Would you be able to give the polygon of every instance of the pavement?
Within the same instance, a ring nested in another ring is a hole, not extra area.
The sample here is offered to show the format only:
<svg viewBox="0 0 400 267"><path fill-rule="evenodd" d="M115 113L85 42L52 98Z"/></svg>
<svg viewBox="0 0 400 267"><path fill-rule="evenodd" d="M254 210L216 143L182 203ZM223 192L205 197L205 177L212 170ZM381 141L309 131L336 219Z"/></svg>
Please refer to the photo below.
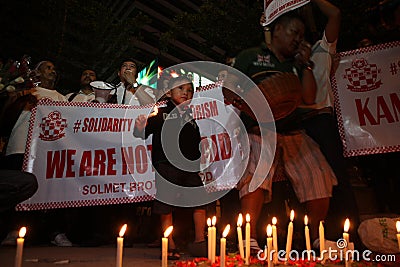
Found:
<svg viewBox="0 0 400 267"><path fill-rule="evenodd" d="M116 266L116 246L98 247L65 247L37 246L28 246L23 248L23 254L22 267L49 267L53 266L68 267L101 267ZM160 248L147 248L145 244L135 244L131 247L125 247L123 251L123 266L130 267L146 267L161 266L160 253ZM0 247L0 267L14 267L14 263L16 252L16 247L9 246L7 247ZM190 258L188 255L182 254L181 260ZM170 267L173 262L169 262Z"/></svg>

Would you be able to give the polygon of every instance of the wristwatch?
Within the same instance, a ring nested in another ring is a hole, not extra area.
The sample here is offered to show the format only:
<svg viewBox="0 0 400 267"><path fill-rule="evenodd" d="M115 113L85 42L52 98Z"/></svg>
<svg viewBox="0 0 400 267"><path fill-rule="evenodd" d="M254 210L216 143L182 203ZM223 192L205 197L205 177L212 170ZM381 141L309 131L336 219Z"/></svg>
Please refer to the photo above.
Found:
<svg viewBox="0 0 400 267"><path fill-rule="evenodd" d="M306 69L313 70L313 69L315 65L315 63L311 60L310 60L306 62L302 65L303 69Z"/></svg>

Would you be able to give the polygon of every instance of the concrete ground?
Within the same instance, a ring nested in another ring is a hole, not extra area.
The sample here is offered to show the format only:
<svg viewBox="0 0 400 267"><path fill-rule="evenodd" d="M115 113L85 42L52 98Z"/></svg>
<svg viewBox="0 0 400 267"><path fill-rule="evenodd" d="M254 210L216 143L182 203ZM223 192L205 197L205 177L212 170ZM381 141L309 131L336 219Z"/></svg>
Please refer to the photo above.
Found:
<svg viewBox="0 0 400 267"><path fill-rule="evenodd" d="M116 247L106 246L108 247L65 247L67 248L40 246L28 246L23 248L23 256L22 267L49 267L53 266L78 267L116 267ZM136 244L132 247L124 248L123 255L123 266L136 267L146 267L161 266L160 253L160 248L147 248L145 244ZM13 267L16 253L16 247L0 247L0 267ZM189 257L186 255L182 255L181 260Z"/></svg>
<svg viewBox="0 0 400 267"><path fill-rule="evenodd" d="M24 247L23 254L23 259L21 267L116 267L116 248L111 246L103 247L71 247L63 248L59 247L35 246ZM143 244L136 244L132 247L124 248L123 255L123 267L156 267L161 266L161 261L159 258L160 252L159 248L148 248ZM0 247L0 267L18 267L14 265L16 247ZM397 260L394 262L380 262L380 267L396 267L400 266L400 254L396 254ZM181 260L190 259L187 254L181 254ZM369 263L366 265L356 265L359 266L376 266L376 264ZM169 266L173 266L173 262L169 261ZM333 266L327 263L326 267ZM339 267L345 265L333 265Z"/></svg>

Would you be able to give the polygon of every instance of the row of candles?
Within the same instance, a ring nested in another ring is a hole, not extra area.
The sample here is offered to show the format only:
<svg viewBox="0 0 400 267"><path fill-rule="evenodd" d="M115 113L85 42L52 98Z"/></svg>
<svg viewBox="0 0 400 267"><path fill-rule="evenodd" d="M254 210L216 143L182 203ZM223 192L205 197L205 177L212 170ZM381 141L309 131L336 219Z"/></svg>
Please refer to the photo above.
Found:
<svg viewBox="0 0 400 267"><path fill-rule="evenodd" d="M239 252L241 258L245 261L245 265L249 265L250 259L250 215L246 213L245 238L245 247L243 241L242 230L243 218L242 214L239 214L237 222L237 233ZM267 247L265 252L267 256L268 267L273 267L278 261L277 225L277 218L273 216L272 225L269 223L266 229L267 235ZM208 231L208 258L211 263L215 263L216 239L216 217L207 219ZM286 259L287 261L292 247L293 230L294 211L291 210L290 217L290 221L288 225L286 248ZM221 267L225 266L226 248L226 237L230 229L230 225L228 224L222 234L220 241L220 265ZM304 218L305 230L304 228L307 255L311 255L311 242L308 224L308 218L306 214ZM321 220L319 227L320 255L324 255L323 251L325 251L325 242L324 227ZM343 238L346 242L346 244L350 244L349 232L350 224L349 219L345 219ZM400 250L400 221L397 221L396 224L398 245ZM345 262L346 267L350 266L350 262L351 260L346 257ZM346 255L347 246L344 249L344 254ZM273 257L270 256L274 250Z"/></svg>
<svg viewBox="0 0 400 267"><path fill-rule="evenodd" d="M245 264L249 266L250 256L250 215L246 213L245 238L245 245L244 247L242 233L243 215L239 214L237 222L237 234L239 251L241 258L245 260ZM269 223L266 230L267 232L267 245L268 267L272 267L274 263L278 263L277 254L278 250L277 237L277 227L276 229L277 220L275 216L272 220L272 227ZM216 216L207 219L208 231L208 258L211 263L215 263L216 251ZM22 267L22 262L23 249L24 241L24 237L26 233L26 227L22 227L19 232L19 236L17 239L17 246L14 267ZM127 224L125 224L121 227L117 241L116 267L122 267L123 257L123 237L127 228ZM162 248L161 267L168 267L168 237L171 233L173 229L173 226L169 226L165 231L162 240ZM226 238L230 230L230 226L228 223L223 232L220 241L220 265L221 267L225 266L226 252ZM292 210L290 214L290 221L288 225L286 248L286 255L289 255L291 249L293 230L294 211ZM305 233L306 247L308 254L311 250L311 247L307 214L304 219L305 227ZM319 227L320 251L321 255L325 248L324 227L321 221ZM343 238L349 245L349 236L348 232L350 225L349 219L345 220ZM400 221L396 221L398 247L400 252ZM273 258L269 257L274 249ZM346 257L346 266L350 265Z"/></svg>

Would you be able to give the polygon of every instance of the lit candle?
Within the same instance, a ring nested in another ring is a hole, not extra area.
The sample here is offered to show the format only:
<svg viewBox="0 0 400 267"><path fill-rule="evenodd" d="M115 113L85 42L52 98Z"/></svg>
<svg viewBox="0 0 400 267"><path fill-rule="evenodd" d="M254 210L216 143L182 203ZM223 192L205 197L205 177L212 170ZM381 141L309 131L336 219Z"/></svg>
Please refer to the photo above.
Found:
<svg viewBox="0 0 400 267"><path fill-rule="evenodd" d="M345 265L346 267L350 266L350 259L348 259L347 254L347 248L349 245L349 236L348 232L350 227L350 222L348 218L345 220L344 229L343 238L345 241L345 246L343 250L345 258Z"/></svg>
<svg viewBox="0 0 400 267"><path fill-rule="evenodd" d="M242 259L244 259L244 248L243 244L242 229L243 217L241 213L240 213L238 217L237 224L237 232L238 238L239 252Z"/></svg>
<svg viewBox="0 0 400 267"><path fill-rule="evenodd" d="M117 250L116 263L116 267L121 267L122 265L123 246L123 236L125 233L127 226L127 224L124 224L121 228L119 233L119 237L117 237Z"/></svg>
<svg viewBox="0 0 400 267"><path fill-rule="evenodd" d="M400 221L396 221L397 236L398 244L399 248L399 252L400 250Z"/></svg>
<svg viewBox="0 0 400 267"><path fill-rule="evenodd" d="M310 240L310 236L308 224L308 217L306 214L304 218L305 230L305 235L306 247L308 258L309 261L310 259L311 245Z"/></svg>
<svg viewBox="0 0 400 267"><path fill-rule="evenodd" d="M320 221L319 228L319 233L320 249L320 254L323 261L323 257L325 257L325 252L324 254L325 249L325 245L324 228L323 223L324 222Z"/></svg>
<svg viewBox="0 0 400 267"><path fill-rule="evenodd" d="M216 220L216 216L213 216L212 219L212 223L211 232L212 238L211 243L212 247L211 252L212 252L211 263L215 263L216 251Z"/></svg>
<svg viewBox="0 0 400 267"><path fill-rule="evenodd" d="M212 244L211 222L211 218L209 218L207 219L208 233L208 260L212 261L211 260L212 252L211 242Z"/></svg>
<svg viewBox="0 0 400 267"><path fill-rule="evenodd" d="M278 263L278 256L277 258L278 252L278 244L277 229L276 225L277 223L277 219L278 218L274 217L272 219L272 229L273 247L274 252L273 257L273 261L275 264Z"/></svg>
<svg viewBox="0 0 400 267"><path fill-rule="evenodd" d="M269 223L266 230L267 234L267 255L268 267L273 267L273 263L271 255L271 253L273 249L273 244L272 231L273 233L272 227Z"/></svg>
<svg viewBox="0 0 400 267"><path fill-rule="evenodd" d="M289 255L291 250L292 243L293 229L294 211L295 210L291 210L290 217L290 221L288 227L287 239L286 248L286 261L290 260L289 259Z"/></svg>
<svg viewBox="0 0 400 267"><path fill-rule="evenodd" d="M220 267L225 267L226 249L226 237L228 234L230 229L230 225L228 224L225 228L223 232L222 237L220 240Z"/></svg>
<svg viewBox="0 0 400 267"><path fill-rule="evenodd" d="M23 246L24 242L24 237L26 233L26 227L22 227L19 232L19 238L17 238L17 247L15 259L15 267L20 267L22 263Z"/></svg>
<svg viewBox="0 0 400 267"><path fill-rule="evenodd" d="M154 106L153 111L149 116L150 117L156 116L158 113L158 107L156 106Z"/></svg>
<svg viewBox="0 0 400 267"><path fill-rule="evenodd" d="M165 231L164 233L164 237L162 239L162 259L161 266L163 267L167 267L168 265L168 237L171 233L173 229L173 226L169 226Z"/></svg>
<svg viewBox="0 0 400 267"><path fill-rule="evenodd" d="M248 265L249 265L250 255L250 215L248 214L246 214L246 219L245 236L245 264Z"/></svg>

